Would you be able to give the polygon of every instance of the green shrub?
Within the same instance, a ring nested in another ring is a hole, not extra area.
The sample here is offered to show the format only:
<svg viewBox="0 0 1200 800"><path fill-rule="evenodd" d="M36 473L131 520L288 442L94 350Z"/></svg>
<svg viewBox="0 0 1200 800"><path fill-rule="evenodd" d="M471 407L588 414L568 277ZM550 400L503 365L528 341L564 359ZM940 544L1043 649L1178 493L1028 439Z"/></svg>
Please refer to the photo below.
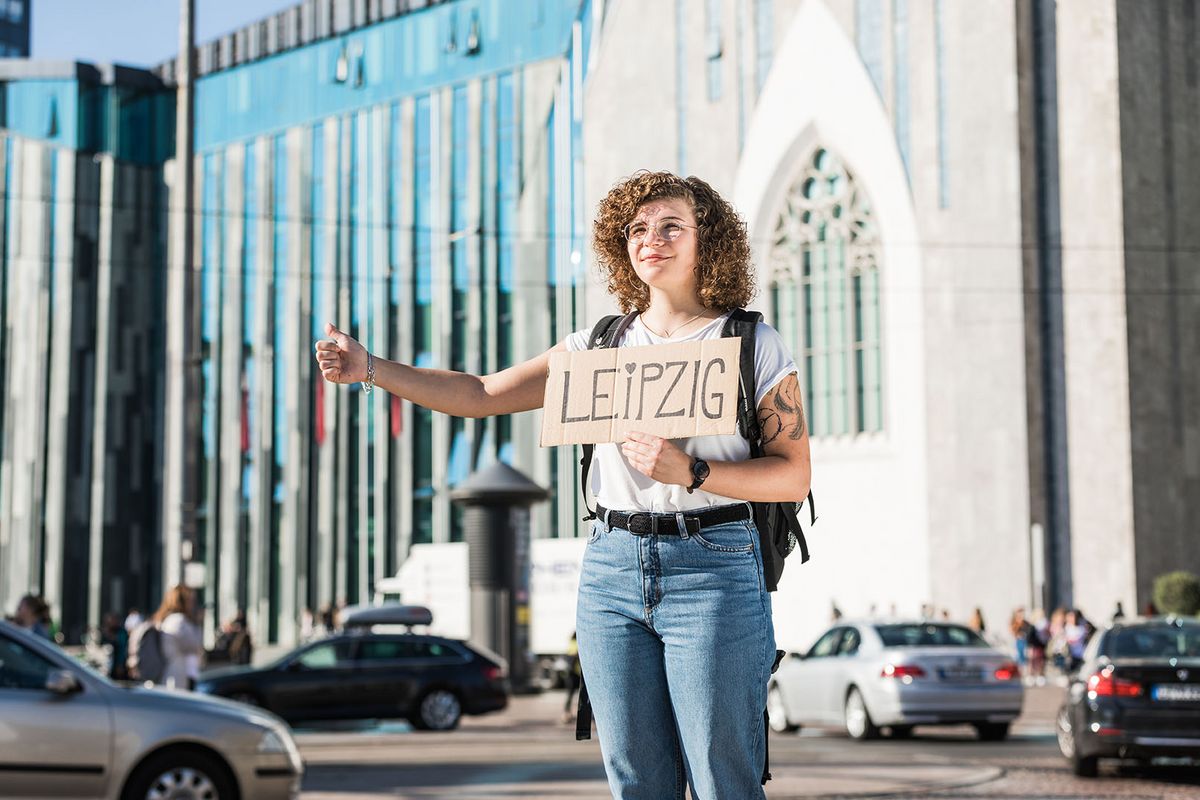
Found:
<svg viewBox="0 0 1200 800"><path fill-rule="evenodd" d="M1155 581L1153 594L1155 605L1160 613L1192 616L1200 612L1200 578L1190 572L1176 571L1159 576Z"/></svg>

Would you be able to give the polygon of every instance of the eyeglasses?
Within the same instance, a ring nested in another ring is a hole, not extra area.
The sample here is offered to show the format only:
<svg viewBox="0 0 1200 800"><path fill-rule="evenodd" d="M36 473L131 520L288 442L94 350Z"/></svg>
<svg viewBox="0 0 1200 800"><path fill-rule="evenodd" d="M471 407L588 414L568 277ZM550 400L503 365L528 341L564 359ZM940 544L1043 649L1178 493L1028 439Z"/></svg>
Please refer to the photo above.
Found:
<svg viewBox="0 0 1200 800"><path fill-rule="evenodd" d="M643 242L653 229L654 238L669 241L675 241L683 235L684 229L697 229L697 226L687 225L675 219L667 218L651 224L641 221L635 221L628 224L622 229L626 238L630 243L639 244Z"/></svg>

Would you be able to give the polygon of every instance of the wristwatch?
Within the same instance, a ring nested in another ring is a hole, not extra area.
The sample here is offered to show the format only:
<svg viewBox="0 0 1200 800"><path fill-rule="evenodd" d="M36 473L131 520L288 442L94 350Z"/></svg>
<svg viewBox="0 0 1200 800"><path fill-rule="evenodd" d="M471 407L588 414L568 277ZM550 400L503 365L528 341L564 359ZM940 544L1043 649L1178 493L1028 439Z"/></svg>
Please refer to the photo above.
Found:
<svg viewBox="0 0 1200 800"><path fill-rule="evenodd" d="M710 468L708 464L705 460L698 458L694 458L691 467L691 472L693 477L693 481L691 485L687 487L687 491L690 495L696 489L700 487L710 474Z"/></svg>

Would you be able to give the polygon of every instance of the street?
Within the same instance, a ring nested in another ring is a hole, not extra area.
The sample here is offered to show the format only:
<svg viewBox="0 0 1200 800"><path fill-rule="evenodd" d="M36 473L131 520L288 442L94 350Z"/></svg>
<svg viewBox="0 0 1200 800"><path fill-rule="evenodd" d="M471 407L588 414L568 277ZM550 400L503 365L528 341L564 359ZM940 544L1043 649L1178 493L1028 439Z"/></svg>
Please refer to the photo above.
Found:
<svg viewBox="0 0 1200 800"><path fill-rule="evenodd" d="M812 731L770 736L770 756L774 779L766 786L769 799L824 797L1052 798L1059 800L1117 797L1143 800L1200 797L1200 771L1190 767L1161 765L1143 771L1109 761L1098 780L1074 779L1058 752L1053 730L1053 715L1063 691L1055 685L1028 689L1023 713L1006 743L980 743L970 728L918 728L912 740L855 743L836 731ZM510 798L601 800L609 798L597 741L575 742L572 728L559 722L562 694L554 692L538 696L515 698L504 713L464 719L461 729L448 734L415 734L403 723L356 729L297 729L297 738L307 765L303 796L307 800L366 800L370 798L452 798L459 800Z"/></svg>

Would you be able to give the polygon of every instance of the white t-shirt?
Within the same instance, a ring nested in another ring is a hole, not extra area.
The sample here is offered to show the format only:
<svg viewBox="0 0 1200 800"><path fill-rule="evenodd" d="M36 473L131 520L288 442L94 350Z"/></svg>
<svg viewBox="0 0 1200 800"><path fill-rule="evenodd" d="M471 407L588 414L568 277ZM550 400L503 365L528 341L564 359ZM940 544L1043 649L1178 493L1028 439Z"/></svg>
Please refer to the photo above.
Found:
<svg viewBox="0 0 1200 800"><path fill-rule="evenodd" d="M671 512L724 505L742 501L703 491L703 487L689 494L684 486L660 483L635 470L624 458L618 443L596 444L590 474L591 493L599 504L610 510L626 511ZM755 337L755 358L756 408L766 394L788 375L797 371L796 365L779 333L769 325L759 322ZM750 457L749 443L739 432L732 435L699 436L672 440L686 453L710 462L743 461ZM729 314L723 314L702 327L676 337L664 338L650 331L637 316L626 329L616 346L637 346L719 339ZM590 327L574 332L565 340L568 351L586 350L591 331Z"/></svg>

